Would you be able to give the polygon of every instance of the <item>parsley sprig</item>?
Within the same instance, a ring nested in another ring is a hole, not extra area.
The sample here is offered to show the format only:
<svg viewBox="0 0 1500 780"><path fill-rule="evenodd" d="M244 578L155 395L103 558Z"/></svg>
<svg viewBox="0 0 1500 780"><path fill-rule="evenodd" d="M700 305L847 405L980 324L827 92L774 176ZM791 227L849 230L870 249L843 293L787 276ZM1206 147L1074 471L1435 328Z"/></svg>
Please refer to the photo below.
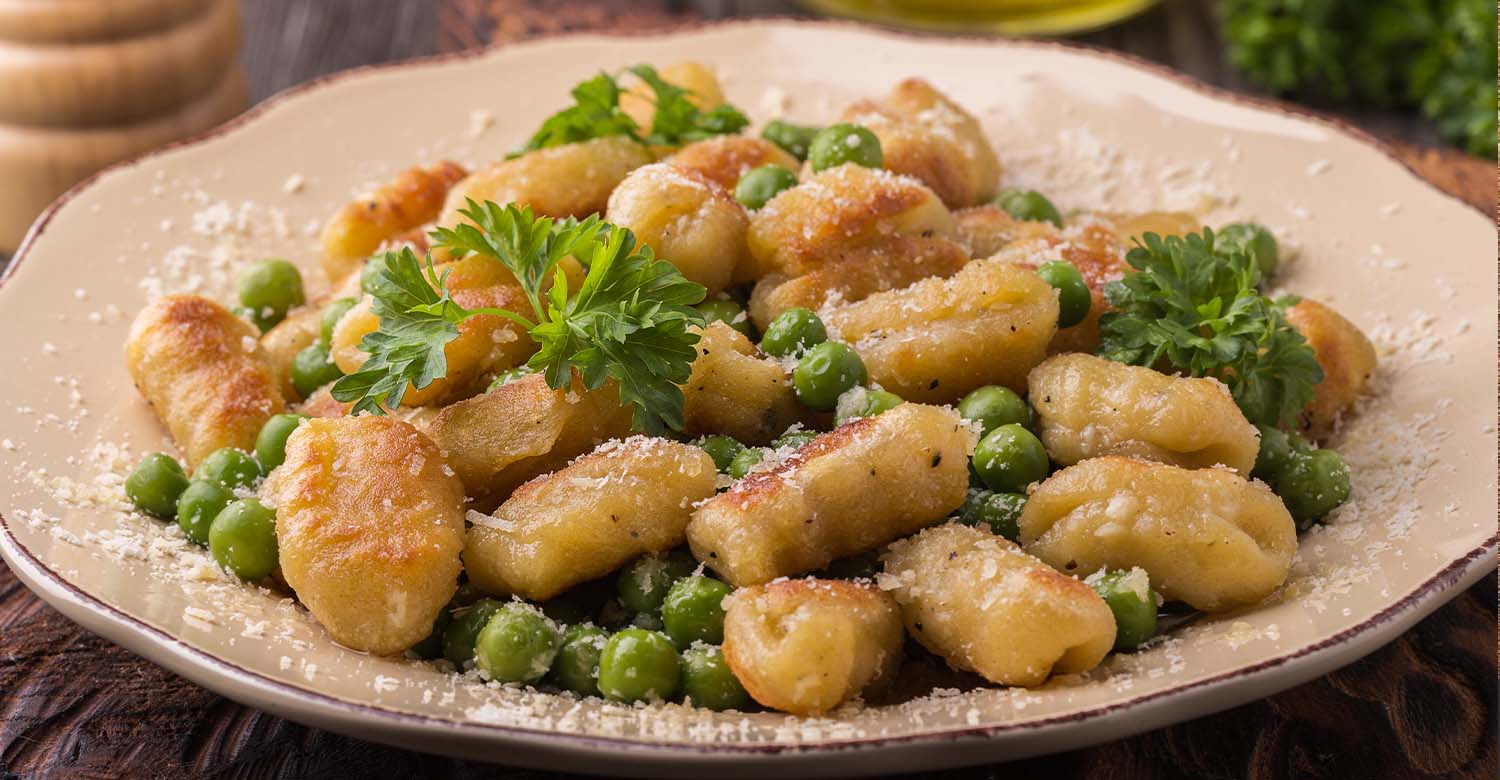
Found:
<svg viewBox="0 0 1500 780"><path fill-rule="evenodd" d="M379 413L399 405L408 385L419 389L446 375L444 347L458 336L458 324L473 316L503 316L524 327L540 348L526 365L544 375L549 387L569 388L575 370L586 387L595 390L611 379L618 383L622 403L634 405L634 427L654 434L683 428L683 395L678 385L688 380L698 335L688 327L704 325L703 315L691 306L704 298L707 289L684 278L670 263L656 259L649 247L637 243L631 231L605 223L595 214L583 220L538 217L528 208L470 201L460 213L472 223L433 231L433 245L447 248L456 258L476 254L499 262L512 272L531 304L533 317L501 308L465 309L454 301L429 254L424 263L409 249L376 256L366 284L381 325L359 345L370 356L360 370L339 380L331 390L337 400L354 403L351 413ZM560 262L571 256L587 269L583 281L572 291Z"/></svg>
<svg viewBox="0 0 1500 780"><path fill-rule="evenodd" d="M1293 425L1324 375L1311 348L1301 334L1286 321L1281 305L1261 295L1257 289L1262 274L1253 256L1234 246L1215 245L1213 231L1205 229L1202 234L1163 238L1150 232L1141 237L1125 259L1137 271L1107 285L1104 296L1118 310L1101 316L1101 356L1128 364L1167 367L1194 376L1213 376L1223 381L1250 422L1266 425Z"/></svg>
<svg viewBox="0 0 1500 780"><path fill-rule="evenodd" d="M689 98L692 92L665 81L650 65L637 65L626 69L651 87L654 97L653 119L649 130L644 131L620 106L621 88L617 78L603 72L575 86L571 91L575 103L549 117L525 144L512 153L512 157L534 150L610 136L625 135L642 144L674 146L719 135L736 133L749 124L747 117L731 104L721 104L706 111L699 109Z"/></svg>

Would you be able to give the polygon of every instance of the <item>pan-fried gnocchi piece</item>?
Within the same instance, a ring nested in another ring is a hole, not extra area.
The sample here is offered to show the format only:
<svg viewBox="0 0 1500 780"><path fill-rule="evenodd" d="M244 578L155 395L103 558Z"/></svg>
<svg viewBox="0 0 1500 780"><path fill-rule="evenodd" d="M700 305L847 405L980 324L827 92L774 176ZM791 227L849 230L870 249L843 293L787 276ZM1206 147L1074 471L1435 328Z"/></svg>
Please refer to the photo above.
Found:
<svg viewBox="0 0 1500 780"><path fill-rule="evenodd" d="M307 399L295 407L293 411L309 417L322 418L333 418L342 417L350 414L353 404L336 400L331 395L331 384L317 390ZM394 418L408 423L425 434L429 433L430 425L440 411L436 406L412 407L402 406L395 409L386 409L387 414Z"/></svg>
<svg viewBox="0 0 1500 780"><path fill-rule="evenodd" d="M883 556L884 572L876 579L900 604L907 629L913 638L957 669L976 673L993 683L1027 687L1039 685L1053 674L1082 673L1095 667L1113 647L1117 628L1111 608L1086 583L1059 573L1000 535L951 522L894 543Z"/></svg>
<svg viewBox="0 0 1500 780"><path fill-rule="evenodd" d="M609 196L630 171L653 161L652 153L644 146L624 136L611 136L532 151L512 159L501 161L472 174L458 183L449 194L440 224L447 226L459 224L464 218L457 212L466 206L466 198L479 203L489 200L501 205L512 203L529 206L536 214L560 218L571 216L580 218L605 210Z"/></svg>
<svg viewBox="0 0 1500 780"><path fill-rule="evenodd" d="M932 191L915 178L847 163L810 176L798 184L779 193L751 216L748 240L752 262L748 267L748 275L737 275L737 281L752 280L776 270L793 277L816 270L857 245L892 234L954 238L957 234L952 215Z"/></svg>
<svg viewBox="0 0 1500 780"><path fill-rule="evenodd" d="M318 340L322 313L318 306L304 306L290 312L282 321L260 336L260 344L266 356L274 376L278 378L282 396L289 401L302 400L291 379L291 366L297 353Z"/></svg>
<svg viewBox="0 0 1500 780"><path fill-rule="evenodd" d="M663 552L681 544L694 503L714 495L717 472L711 456L697 447L664 439L636 436L609 442L558 471L535 478L520 487L490 516L473 511L463 558L471 582L486 592L543 601L577 584L606 575L641 554Z"/></svg>
<svg viewBox="0 0 1500 780"><path fill-rule="evenodd" d="M972 206L987 200L995 194L1000 174L1000 165L977 120L923 79L910 78L901 82L886 96L878 100L861 100L849 106L843 113L844 121L864 125L880 139L885 168L923 180L951 209Z"/></svg>
<svg viewBox="0 0 1500 780"><path fill-rule="evenodd" d="M1083 576L1099 570L1141 567L1148 572L1153 587L1169 600L1178 600L1211 613L1259 602L1284 582L1296 550L1296 527L1281 499L1265 486L1223 469L1192 470L1121 457L1104 457L1085 461L1057 472L1033 490L1019 521L1021 542L1027 551L1066 573Z"/></svg>
<svg viewBox="0 0 1500 780"><path fill-rule="evenodd" d="M1030 270L998 259L968 262L954 277L926 279L903 289L879 293L857 303L831 308L823 314L829 332L853 346L867 365L870 380L908 400L939 403L952 402L978 387L994 383L1023 391L1028 372L1043 360L1058 323L1057 292Z"/></svg>
<svg viewBox="0 0 1500 780"><path fill-rule="evenodd" d="M956 226L961 240L969 249L974 258L989 258L1010 245L1042 239L1056 239L1060 231L1048 222L1017 219L997 206L987 204L961 210L955 213Z"/></svg>
<svg viewBox="0 0 1500 780"><path fill-rule="evenodd" d="M1191 468L1227 466L1247 476L1254 467L1260 435L1239 409L1226 387L1216 379L1169 376L1146 367L1130 366L1083 353L1070 353L1049 358L1030 372L1028 399L1038 415L1041 438L1053 462L1065 465L1104 455L1129 456Z"/></svg>
<svg viewBox="0 0 1500 780"><path fill-rule="evenodd" d="M330 282L337 283L347 277L383 244L435 220L439 215L451 187L468 174L463 167L447 160L427 167L416 166L404 171L384 186L345 205L325 225L321 238L323 270Z"/></svg>
<svg viewBox="0 0 1500 780"><path fill-rule="evenodd" d="M750 318L762 330L778 315L789 308L801 307L816 311L830 304L858 302L876 293L905 287L926 278L952 276L968 262L969 255L961 246L947 239L897 235L875 240L869 244L855 247L824 266L804 275L788 278L781 274L772 274L762 278L753 291L749 305Z"/></svg>
<svg viewBox="0 0 1500 780"><path fill-rule="evenodd" d="M354 649L384 656L399 653L427 636L457 587L464 530L463 489L432 442L408 424L388 417L364 416L305 421L287 440L285 463L273 470L262 493L276 509L276 531L282 575L298 597L335 640Z"/></svg>
<svg viewBox="0 0 1500 780"><path fill-rule="evenodd" d="M747 215L741 205L724 189L701 175L662 162L634 169L609 196L606 218L610 223L632 230L639 241L651 247L655 255L671 263L689 280L704 285L712 296L728 286L735 269L746 254Z"/></svg>
<svg viewBox="0 0 1500 780"><path fill-rule="evenodd" d="M689 435L727 434L745 444L767 445L794 423L802 421L803 409L797 401L786 370L779 362L762 356L745 336L722 322L715 321L702 330L690 379L683 385L685 433Z"/></svg>
<svg viewBox="0 0 1500 780"><path fill-rule="evenodd" d="M284 399L266 354L257 341L257 328L210 299L194 295L168 295L148 305L134 320L126 344L126 363L133 382L168 429L190 466L216 450L225 447L252 450L261 427L271 416L284 410Z"/></svg>
<svg viewBox="0 0 1500 780"><path fill-rule="evenodd" d="M1314 397L1304 410L1299 421L1299 428L1315 438L1325 437L1333 428L1341 414L1355 403L1364 392L1377 363L1375 348L1358 327L1329 307L1314 300L1304 299L1286 311L1287 320L1307 339L1324 374L1324 380L1314 387Z"/></svg>
<svg viewBox="0 0 1500 780"><path fill-rule="evenodd" d="M707 111L725 102L725 97L716 75L707 65L693 61L684 61L657 68L657 73L664 81L688 91L688 100L701 110ZM651 128L655 105L654 91L642 81L637 81L620 96L620 108L642 128Z"/></svg>
<svg viewBox="0 0 1500 780"><path fill-rule="evenodd" d="M534 374L504 384L488 392L443 408L430 423L429 434L443 451L479 510L494 506L527 480L558 468L607 439L629 434L632 412L622 405L612 383L591 392L575 380L572 390L552 390L542 375Z"/></svg>
<svg viewBox="0 0 1500 780"><path fill-rule="evenodd" d="M691 171L712 181L732 193L741 176L749 170L766 165L775 164L794 172L801 166L797 159L773 143L764 139L746 135L724 135L688 144L667 158L666 162L679 169Z"/></svg>
<svg viewBox="0 0 1500 780"><path fill-rule="evenodd" d="M779 580L768 584L739 589L725 599L723 652L731 670L752 697L764 706L798 715L818 715L864 692L878 687L892 679L900 662L903 637L899 611L888 595L866 584L845 581L809 579Z"/></svg>
<svg viewBox="0 0 1500 780"><path fill-rule="evenodd" d="M420 389L408 388L400 403L405 406L443 405L469 397L481 389L487 375L524 363L537 348L525 330L509 319L496 315L478 315L458 324L459 336L444 347L447 375ZM495 307L528 312L530 305L521 289L505 278L510 274L500 264L486 257L472 255L462 260L438 266L437 272L448 272L448 287L455 302L468 309ZM369 356L359 347L363 337L379 328L379 317L373 312L371 298L367 296L340 319L333 331L330 347L333 360L345 374L356 372Z"/></svg>
<svg viewBox="0 0 1500 780"><path fill-rule="evenodd" d="M779 464L746 477L696 510L687 534L694 556L737 586L760 584L782 576L820 569L833 560L870 550L940 519L963 502L968 486L967 461L976 437L951 409L908 403L873 417L860 419L818 436Z"/></svg>

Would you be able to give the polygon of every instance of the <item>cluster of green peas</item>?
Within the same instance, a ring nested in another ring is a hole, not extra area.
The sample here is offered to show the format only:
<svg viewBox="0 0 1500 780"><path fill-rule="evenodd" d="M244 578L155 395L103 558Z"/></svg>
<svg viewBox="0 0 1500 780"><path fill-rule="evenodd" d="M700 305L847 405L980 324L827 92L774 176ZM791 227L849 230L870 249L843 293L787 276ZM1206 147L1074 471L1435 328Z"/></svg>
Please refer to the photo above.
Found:
<svg viewBox="0 0 1500 780"><path fill-rule="evenodd" d="M254 454L231 448L221 448L204 459L189 477L176 459L159 452L146 456L124 482L125 493L138 510L162 520L174 520L186 536L195 543L207 546L216 562L246 581L258 581L274 572L279 561L274 511L250 494L267 473L285 460L286 440L305 417L293 414L278 414L269 419L258 434Z"/></svg>
<svg viewBox="0 0 1500 780"><path fill-rule="evenodd" d="M430 636L410 649L415 656L428 659L445 658L461 669L471 663L494 680L510 683L544 684L584 696L599 696L619 702L688 700L697 706L718 710L745 708L750 697L728 666L722 651L724 615L723 600L732 590L729 585L697 571L698 564L685 551L674 551L665 555L641 557L618 573L612 595L606 581L585 584L540 605L483 597L443 610Z"/></svg>
<svg viewBox="0 0 1500 780"><path fill-rule="evenodd" d="M235 311L253 323L264 332L282 321L289 311L306 303L301 274L294 264L284 259L268 259L254 263L243 270L237 280L237 291L240 304ZM332 331L343 315L357 303L357 298L345 297L330 302L322 310L318 340L298 352L294 357L290 370L291 383L301 396L308 397L317 389L342 377L343 373L332 360L330 349Z"/></svg>

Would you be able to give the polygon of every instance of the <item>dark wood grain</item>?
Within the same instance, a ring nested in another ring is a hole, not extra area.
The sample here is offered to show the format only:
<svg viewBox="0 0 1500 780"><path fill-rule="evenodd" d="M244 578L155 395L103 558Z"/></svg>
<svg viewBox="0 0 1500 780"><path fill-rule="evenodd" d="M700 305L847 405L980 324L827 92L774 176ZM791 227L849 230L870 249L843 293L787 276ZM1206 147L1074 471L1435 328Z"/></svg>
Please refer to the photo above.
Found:
<svg viewBox="0 0 1500 780"><path fill-rule="evenodd" d="M1492 574L1384 649L1320 680L1236 709L1103 746L1009 764L911 776L925 780L1108 778L1255 778L1496 778L1496 578ZM460 761L381 746L297 725L218 697L81 629L41 602L0 565L0 778L553 778L557 775ZM651 29L680 23L702 9L710 15L787 11L778 0L699 0L695 4L617 0L317 0L243 0L247 29L245 59L257 98L322 73L358 65L572 29ZM1203 3L1181 0L1119 27L1085 37L1089 42L1121 48L1232 88L1244 88L1222 64ZM1402 145L1402 157L1440 185L1494 214L1495 166L1454 153ZM1424 123L1404 115L1354 115L1354 120L1378 133L1423 143L1433 137Z"/></svg>

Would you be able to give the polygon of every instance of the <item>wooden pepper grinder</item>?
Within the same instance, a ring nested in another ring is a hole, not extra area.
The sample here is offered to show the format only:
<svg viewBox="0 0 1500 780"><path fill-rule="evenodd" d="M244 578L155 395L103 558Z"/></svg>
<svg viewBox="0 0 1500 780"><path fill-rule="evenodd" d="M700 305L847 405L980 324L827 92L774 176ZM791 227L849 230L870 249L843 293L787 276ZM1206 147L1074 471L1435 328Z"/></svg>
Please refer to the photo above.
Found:
<svg viewBox="0 0 1500 780"><path fill-rule="evenodd" d="M243 75L236 61L241 33L236 0L0 0L0 252L14 252L29 225L49 203L72 185L109 164L214 127L245 109L247 96Z"/></svg>

